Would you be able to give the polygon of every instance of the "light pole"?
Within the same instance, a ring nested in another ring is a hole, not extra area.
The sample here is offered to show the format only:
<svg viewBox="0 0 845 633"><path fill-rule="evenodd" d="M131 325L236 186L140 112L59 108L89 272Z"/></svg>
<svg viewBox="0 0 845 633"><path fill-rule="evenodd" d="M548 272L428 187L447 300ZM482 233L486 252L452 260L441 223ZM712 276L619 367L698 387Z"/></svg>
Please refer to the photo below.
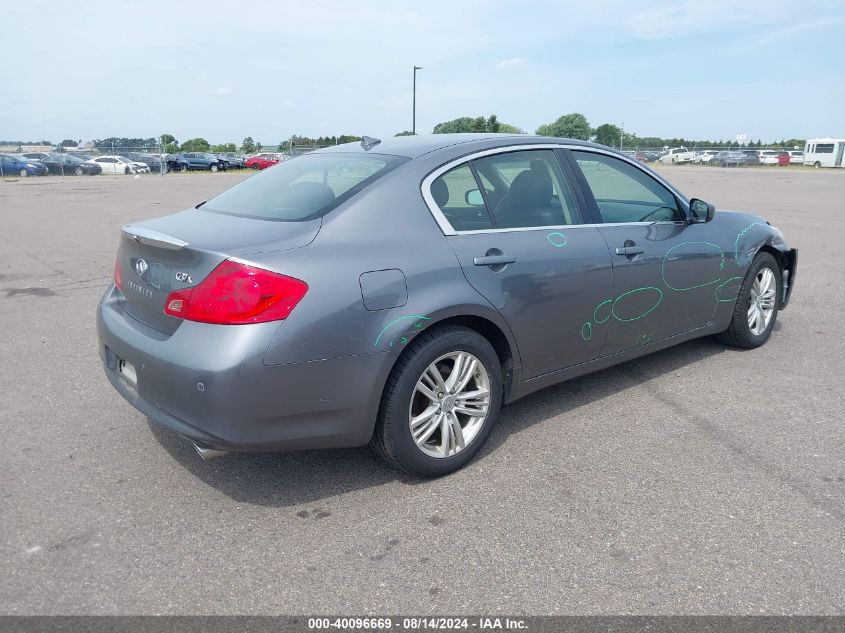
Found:
<svg viewBox="0 0 845 633"><path fill-rule="evenodd" d="M416 76L417 70L423 69L421 68L423 67L413 66L413 94L412 117L412 134L416 135L415 134L415 121L416 99Z"/></svg>

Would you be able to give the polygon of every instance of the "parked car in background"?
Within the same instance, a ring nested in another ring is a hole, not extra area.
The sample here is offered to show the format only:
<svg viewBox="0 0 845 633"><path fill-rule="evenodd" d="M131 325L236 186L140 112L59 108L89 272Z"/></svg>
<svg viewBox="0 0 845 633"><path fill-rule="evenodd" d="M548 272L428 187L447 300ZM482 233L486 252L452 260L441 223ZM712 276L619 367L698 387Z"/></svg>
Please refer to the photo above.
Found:
<svg viewBox="0 0 845 633"><path fill-rule="evenodd" d="M653 151L643 150L641 151L637 151L635 157L637 161L644 162L655 162L660 157L660 153Z"/></svg>
<svg viewBox="0 0 845 633"><path fill-rule="evenodd" d="M790 156L790 164L795 165L804 165L804 152L799 150L792 150L787 152Z"/></svg>
<svg viewBox="0 0 845 633"><path fill-rule="evenodd" d="M679 147L670 149L657 160L664 164L683 164L692 162L695 156L695 152L683 147Z"/></svg>
<svg viewBox="0 0 845 633"><path fill-rule="evenodd" d="M87 163L99 165L105 174L126 174L149 173L149 167L143 163L135 162L124 156L113 155L97 156Z"/></svg>
<svg viewBox="0 0 845 633"><path fill-rule="evenodd" d="M234 152L226 152L217 154L218 158L227 162L230 168L237 169L244 168L245 164L245 157L241 155Z"/></svg>
<svg viewBox="0 0 845 633"><path fill-rule="evenodd" d="M150 172L155 172L157 173L161 171L162 161L161 157L153 154L137 153L132 152L125 154L126 157L135 163L140 163L148 167Z"/></svg>
<svg viewBox="0 0 845 633"><path fill-rule="evenodd" d="M8 154L0 154L0 174L4 177L12 175L16 175L22 177L47 175L48 171L47 167L43 164L39 162Z"/></svg>
<svg viewBox="0 0 845 633"><path fill-rule="evenodd" d="M705 150L696 153L692 161L695 164L710 164L714 158L719 152L719 150Z"/></svg>
<svg viewBox="0 0 845 633"><path fill-rule="evenodd" d="M277 164L281 161L277 155L268 153L262 153L249 157L245 162L245 167L257 170L262 170Z"/></svg>
<svg viewBox="0 0 845 633"><path fill-rule="evenodd" d="M758 215L720 210L702 200L688 197L660 176L629 157L594 143L534 136L443 135L373 139L317 150L267 170L177 214L127 224L121 229L112 284L97 307L98 350L104 373L116 391L145 416L190 440L206 459L226 452L371 446L391 464L417 477L439 477L464 466L479 452L493 429L501 406L540 389L703 336L716 335L727 345L753 349L766 343L794 288L797 255L780 231ZM627 407L605 413L610 418L642 414Z"/></svg>
<svg viewBox="0 0 845 633"><path fill-rule="evenodd" d="M26 152L19 155L30 160L42 160L48 158L53 154L41 152Z"/></svg>
<svg viewBox="0 0 845 633"><path fill-rule="evenodd" d="M202 152L189 152L166 156L167 165L170 170L182 171L205 170L215 172L222 170L224 167L223 163L213 154Z"/></svg>
<svg viewBox="0 0 845 633"><path fill-rule="evenodd" d="M753 150L748 149L740 151L747 157L745 164L747 166L756 166L760 165L760 150Z"/></svg>
<svg viewBox="0 0 845 633"><path fill-rule="evenodd" d="M738 150L725 150L717 153L712 159L711 164L721 167L736 167L746 164L749 159L747 155Z"/></svg>
<svg viewBox="0 0 845 633"><path fill-rule="evenodd" d="M97 175L102 173L102 167L97 164L82 160L74 156L55 153L39 161L46 166L51 174L78 175L76 176L89 175Z"/></svg>
<svg viewBox="0 0 845 633"><path fill-rule="evenodd" d="M777 165L778 163L779 150L761 150L758 154L760 164L765 165Z"/></svg>

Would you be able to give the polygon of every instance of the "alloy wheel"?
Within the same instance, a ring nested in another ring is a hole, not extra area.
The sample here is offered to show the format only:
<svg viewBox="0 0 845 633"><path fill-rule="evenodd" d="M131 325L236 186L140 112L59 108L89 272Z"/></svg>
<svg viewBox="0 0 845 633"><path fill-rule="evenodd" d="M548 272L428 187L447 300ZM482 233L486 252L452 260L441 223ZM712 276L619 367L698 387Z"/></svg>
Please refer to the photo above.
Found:
<svg viewBox="0 0 845 633"><path fill-rule="evenodd" d="M763 267L758 272L750 290L750 297L747 315L749 328L754 335L758 336L764 333L771 321L775 308L777 285L774 272L768 267Z"/></svg>
<svg viewBox="0 0 845 633"><path fill-rule="evenodd" d="M409 426L413 440L420 451L431 457L440 458L451 457L465 448L477 437L487 418L490 406L490 378L482 362L473 354L463 351L454 351L441 356L428 366L416 383L409 408Z"/></svg>

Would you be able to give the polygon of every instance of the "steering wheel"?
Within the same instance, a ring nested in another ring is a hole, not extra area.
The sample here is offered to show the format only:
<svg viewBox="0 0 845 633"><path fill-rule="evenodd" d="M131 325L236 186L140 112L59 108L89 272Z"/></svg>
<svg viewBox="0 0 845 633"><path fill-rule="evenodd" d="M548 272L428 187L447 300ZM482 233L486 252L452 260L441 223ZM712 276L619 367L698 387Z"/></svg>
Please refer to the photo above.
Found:
<svg viewBox="0 0 845 633"><path fill-rule="evenodd" d="M663 206L654 209L638 220L638 222L644 222L649 221L650 218L660 212L665 211L669 211L670 217L666 220L671 220L674 216L677 210L671 207Z"/></svg>

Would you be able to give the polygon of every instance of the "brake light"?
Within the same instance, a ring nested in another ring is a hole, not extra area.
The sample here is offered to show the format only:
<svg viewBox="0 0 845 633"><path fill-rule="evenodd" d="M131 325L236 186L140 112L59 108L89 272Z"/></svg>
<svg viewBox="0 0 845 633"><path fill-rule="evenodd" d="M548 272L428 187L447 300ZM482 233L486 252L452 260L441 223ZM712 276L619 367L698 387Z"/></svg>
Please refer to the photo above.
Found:
<svg viewBox="0 0 845 633"><path fill-rule="evenodd" d="M114 266L114 284L118 289L123 290L123 278L122 271L120 267L119 258L116 258Z"/></svg>
<svg viewBox="0 0 845 633"><path fill-rule="evenodd" d="M226 259L219 265L198 285L169 293L165 305L165 314L182 319L217 324L242 324L266 322L285 319L308 291L308 285L301 280Z"/></svg>

